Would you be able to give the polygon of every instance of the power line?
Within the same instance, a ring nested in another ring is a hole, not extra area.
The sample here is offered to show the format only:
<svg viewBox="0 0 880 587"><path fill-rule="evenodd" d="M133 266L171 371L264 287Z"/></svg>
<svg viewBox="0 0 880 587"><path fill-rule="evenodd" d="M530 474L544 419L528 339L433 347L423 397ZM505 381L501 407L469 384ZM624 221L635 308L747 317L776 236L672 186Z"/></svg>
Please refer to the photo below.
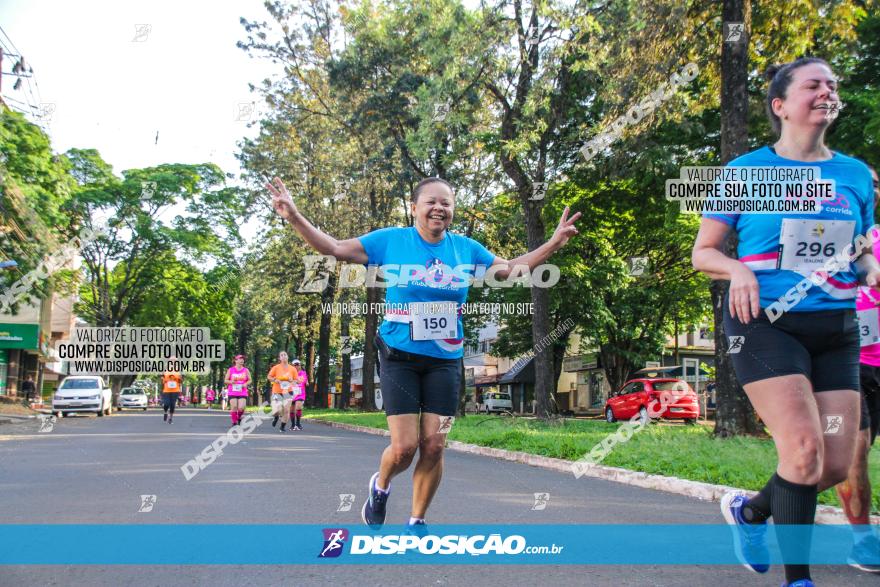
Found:
<svg viewBox="0 0 880 587"><path fill-rule="evenodd" d="M19 75L12 73L17 76L19 82L24 78L27 90L22 90L26 93L27 102L16 101L21 104L27 104L31 109L30 114L39 120L42 116L43 101L33 71L33 67L28 67L30 75ZM8 48L0 37L0 45L2 45L4 54L8 54L12 57L17 57L20 63L24 62L24 58L21 52L14 43L6 31L0 25L0 31L8 43ZM8 51L10 46L13 51ZM11 99L8 95L6 98Z"/></svg>
<svg viewBox="0 0 880 587"><path fill-rule="evenodd" d="M4 29L0 25L0 33L1 33L5 36L9 43L16 52L20 54L20 52Z"/></svg>
<svg viewBox="0 0 880 587"><path fill-rule="evenodd" d="M7 95L3 97L5 98L3 99L18 103L20 104L28 107L33 109L34 105L26 103L22 101Z"/></svg>

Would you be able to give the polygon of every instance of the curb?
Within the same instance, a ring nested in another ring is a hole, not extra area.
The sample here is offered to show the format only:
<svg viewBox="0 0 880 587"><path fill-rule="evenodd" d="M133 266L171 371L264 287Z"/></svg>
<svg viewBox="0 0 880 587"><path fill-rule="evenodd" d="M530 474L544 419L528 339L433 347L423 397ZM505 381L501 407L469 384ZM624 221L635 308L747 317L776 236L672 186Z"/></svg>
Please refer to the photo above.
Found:
<svg viewBox="0 0 880 587"><path fill-rule="evenodd" d="M741 491L750 496L754 495L758 492L712 484L600 465L586 465L582 468L583 475L608 481L696 498L704 501L719 502L722 496L729 491ZM564 473L571 473L574 462L540 455L482 446L447 439L447 449L459 452L484 456L520 463ZM816 524L849 524L842 509L832 506L818 505L816 515ZM390 436L390 431L314 418L309 418L310 421L347 430L382 436ZM874 515L870 516L870 524L880 524L880 516Z"/></svg>
<svg viewBox="0 0 880 587"><path fill-rule="evenodd" d="M10 414L6 414L0 413L0 418L25 419L34 419L37 417L33 415L26 415L26 416ZM4 422L7 423L9 422Z"/></svg>

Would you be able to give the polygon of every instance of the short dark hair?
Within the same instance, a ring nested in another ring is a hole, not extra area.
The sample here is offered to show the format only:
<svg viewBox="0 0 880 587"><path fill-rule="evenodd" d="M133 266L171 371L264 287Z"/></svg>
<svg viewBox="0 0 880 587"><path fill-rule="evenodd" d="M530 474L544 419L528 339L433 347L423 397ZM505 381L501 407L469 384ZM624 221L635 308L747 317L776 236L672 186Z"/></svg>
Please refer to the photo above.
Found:
<svg viewBox="0 0 880 587"><path fill-rule="evenodd" d="M772 65L767 68L764 75L765 80L769 82L766 104L766 110L771 125L775 133L779 135L781 131L781 119L773 112L772 103L776 98L784 99L791 83L794 71L801 67L812 64L821 64L831 69L830 65L823 59L816 57L801 57L789 63Z"/></svg>
<svg viewBox="0 0 880 587"><path fill-rule="evenodd" d="M454 189L452 185L445 180L438 177L429 177L420 181L413 190L411 197L411 202L416 203L420 194L424 187L433 183L440 183L448 187L454 196Z"/></svg>

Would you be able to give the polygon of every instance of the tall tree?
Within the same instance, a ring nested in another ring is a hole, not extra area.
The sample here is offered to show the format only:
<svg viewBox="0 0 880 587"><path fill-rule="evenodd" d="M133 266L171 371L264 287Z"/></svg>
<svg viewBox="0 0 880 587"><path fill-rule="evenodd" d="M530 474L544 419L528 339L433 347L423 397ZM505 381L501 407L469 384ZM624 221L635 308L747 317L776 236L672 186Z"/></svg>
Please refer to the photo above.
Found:
<svg viewBox="0 0 880 587"><path fill-rule="evenodd" d="M751 33L751 0L723 0L722 18L725 23L745 23L742 38L737 42L726 40L722 43L721 56L721 90L720 101L721 123L721 163L725 164L748 151L748 99L749 37ZM756 432L759 427L750 403L736 377L728 350L728 341L723 322L723 307L730 283L725 280L712 280L710 287L715 329L716 404L715 434L722 437L739 434ZM731 232L724 246L725 255L737 258L737 241L735 233Z"/></svg>

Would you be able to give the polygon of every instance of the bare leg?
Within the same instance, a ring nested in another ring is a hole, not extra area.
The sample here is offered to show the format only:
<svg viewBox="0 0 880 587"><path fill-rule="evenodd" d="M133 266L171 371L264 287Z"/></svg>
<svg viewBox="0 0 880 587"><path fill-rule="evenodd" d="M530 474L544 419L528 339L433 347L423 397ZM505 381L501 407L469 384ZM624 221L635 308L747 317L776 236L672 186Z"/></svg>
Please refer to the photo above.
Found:
<svg viewBox="0 0 880 587"><path fill-rule="evenodd" d="M847 479L836 486L836 491L850 524L855 525L870 525L871 489L867 466L870 447L870 430L866 429L859 432L855 457L848 473Z"/></svg>
<svg viewBox="0 0 880 587"><path fill-rule="evenodd" d="M427 510L439 486L443 471L443 453L447 435L439 433L441 422L441 415L429 413L422 413L420 425L419 459L413 473L413 487L412 510L411 516L417 518L424 518Z"/></svg>
<svg viewBox="0 0 880 587"><path fill-rule="evenodd" d="M391 444L384 450L381 458L379 474L377 481L378 488L387 489L392 478L407 469L411 463L418 446L419 432L419 414L400 414L386 417L391 435Z"/></svg>
<svg viewBox="0 0 880 587"><path fill-rule="evenodd" d="M294 403L294 407L292 408L294 413L293 415L295 419L294 421L297 426L300 426L301 422L301 417L303 405L303 400L299 400Z"/></svg>
<svg viewBox="0 0 880 587"><path fill-rule="evenodd" d="M786 375L747 384L744 388L754 408L772 434L778 456L777 474L792 483L803 484L817 484L821 476L824 448L819 420L819 410L809 380L801 375Z"/></svg>
<svg viewBox="0 0 880 587"><path fill-rule="evenodd" d="M823 438L825 450L825 457L818 489L820 492L845 480L855 457L860 419L860 396L857 390L838 390L817 393L815 397L820 413L820 426L823 431ZM833 426L838 415L842 418L840 428Z"/></svg>
<svg viewBox="0 0 880 587"><path fill-rule="evenodd" d="M289 396L282 401L281 414L281 420L282 424L288 424L290 417L290 407L292 402Z"/></svg>

